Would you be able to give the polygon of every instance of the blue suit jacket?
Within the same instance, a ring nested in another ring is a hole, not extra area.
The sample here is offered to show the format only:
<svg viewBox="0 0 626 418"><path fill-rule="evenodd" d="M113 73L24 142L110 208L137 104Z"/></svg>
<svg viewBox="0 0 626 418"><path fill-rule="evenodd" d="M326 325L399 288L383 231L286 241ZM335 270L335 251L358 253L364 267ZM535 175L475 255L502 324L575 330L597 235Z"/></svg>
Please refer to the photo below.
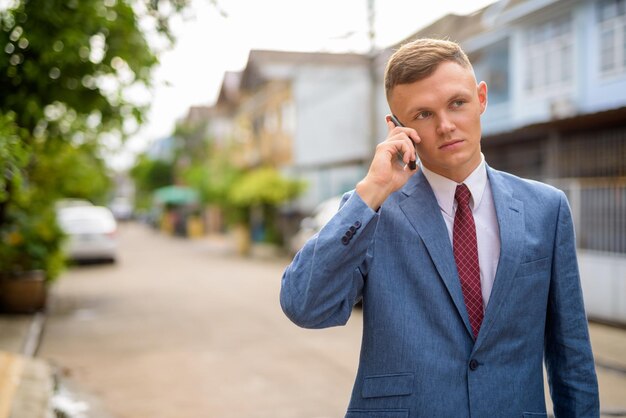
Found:
<svg viewBox="0 0 626 418"><path fill-rule="evenodd" d="M487 168L500 229L501 253L493 288L478 337L474 342L447 230L433 191L422 172L417 172L403 188L389 197L377 213L373 211L354 193L347 194L341 209L323 229L304 246L284 272L280 299L283 310L291 320L302 327L320 328L346 324L354 304L362 298L364 327L359 368L346 418L471 417L546 417L542 367L545 358L555 415L566 418L599 416L598 390L576 259L574 234L569 208L564 194L552 187Z"/></svg>

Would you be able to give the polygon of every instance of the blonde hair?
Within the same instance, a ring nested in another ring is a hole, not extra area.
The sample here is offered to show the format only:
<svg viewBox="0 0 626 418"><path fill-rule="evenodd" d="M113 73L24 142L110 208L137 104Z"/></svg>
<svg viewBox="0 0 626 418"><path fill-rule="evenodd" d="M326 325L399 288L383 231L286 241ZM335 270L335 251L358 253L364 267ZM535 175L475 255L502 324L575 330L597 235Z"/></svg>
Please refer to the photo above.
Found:
<svg viewBox="0 0 626 418"><path fill-rule="evenodd" d="M386 95L389 100L392 89L397 85L402 84L409 84L421 80L431 75L442 62L450 61L458 64L467 69L472 69L472 66L465 52L461 49L460 45L452 41L428 38L421 38L405 44L400 47L390 58L386 67L384 81Z"/></svg>

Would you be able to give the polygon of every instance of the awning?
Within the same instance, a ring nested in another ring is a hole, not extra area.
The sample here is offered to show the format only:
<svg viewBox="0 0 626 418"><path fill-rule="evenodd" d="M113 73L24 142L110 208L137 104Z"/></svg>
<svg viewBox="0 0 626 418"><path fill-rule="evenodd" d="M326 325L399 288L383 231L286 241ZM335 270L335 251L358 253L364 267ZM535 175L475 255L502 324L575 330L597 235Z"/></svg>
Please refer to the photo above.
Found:
<svg viewBox="0 0 626 418"><path fill-rule="evenodd" d="M153 194L155 201L161 204L184 205L193 204L198 203L199 199L198 193L194 189L181 186L167 186L157 189Z"/></svg>

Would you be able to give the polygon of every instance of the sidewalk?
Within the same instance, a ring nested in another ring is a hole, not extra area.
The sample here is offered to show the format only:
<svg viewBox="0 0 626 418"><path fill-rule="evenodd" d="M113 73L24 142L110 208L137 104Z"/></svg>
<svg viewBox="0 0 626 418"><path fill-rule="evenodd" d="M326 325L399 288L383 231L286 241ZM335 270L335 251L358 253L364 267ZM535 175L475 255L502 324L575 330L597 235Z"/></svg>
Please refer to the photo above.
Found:
<svg viewBox="0 0 626 418"><path fill-rule="evenodd" d="M590 325L590 333L596 366L600 390L600 404L603 417L626 417L626 329L591 322Z"/></svg>
<svg viewBox="0 0 626 418"><path fill-rule="evenodd" d="M44 320L43 313L33 315L0 315L0 418L52 418L51 402L54 387L51 367L44 361L33 357L37 348Z"/></svg>

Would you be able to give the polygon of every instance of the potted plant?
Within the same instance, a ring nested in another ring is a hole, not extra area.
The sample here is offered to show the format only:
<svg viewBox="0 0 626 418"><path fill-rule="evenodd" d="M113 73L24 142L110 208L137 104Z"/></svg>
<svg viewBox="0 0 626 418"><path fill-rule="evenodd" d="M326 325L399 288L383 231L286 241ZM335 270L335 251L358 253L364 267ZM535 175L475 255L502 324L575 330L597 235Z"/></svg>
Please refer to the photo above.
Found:
<svg viewBox="0 0 626 418"><path fill-rule="evenodd" d="M5 210L3 227L0 232L0 309L6 312L19 313L27 313L44 309L46 300L48 284L57 277L64 265L64 259L61 247L63 238L63 234L56 222L54 209L50 207L43 207L39 205L31 205L24 207L14 204L9 204Z"/></svg>
<svg viewBox="0 0 626 418"><path fill-rule="evenodd" d="M16 126L14 113L0 114L0 170L3 174L0 178L0 309L13 312L30 312L42 308L45 302L46 284L58 275L63 262L60 250L62 234L57 225L53 208L44 204L45 199L34 199L29 189L25 171L31 159L31 149L21 138L27 134Z"/></svg>

